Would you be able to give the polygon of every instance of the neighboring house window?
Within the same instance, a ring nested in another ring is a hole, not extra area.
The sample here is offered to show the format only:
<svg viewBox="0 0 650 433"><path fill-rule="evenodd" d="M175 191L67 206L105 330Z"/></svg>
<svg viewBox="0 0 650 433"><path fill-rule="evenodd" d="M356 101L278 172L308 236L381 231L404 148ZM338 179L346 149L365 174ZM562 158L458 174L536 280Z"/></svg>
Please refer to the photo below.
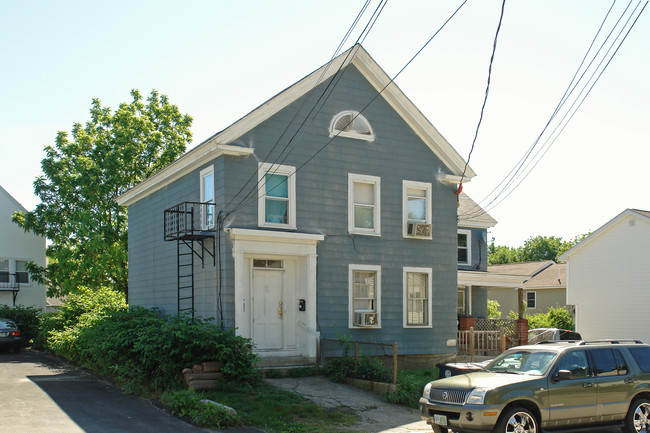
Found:
<svg viewBox="0 0 650 433"><path fill-rule="evenodd" d="M348 213L348 225L349 233L357 234L378 236L381 234L380 225L380 177L355 174L348 174L348 200L349 204Z"/></svg>
<svg viewBox="0 0 650 433"><path fill-rule="evenodd" d="M213 165L200 172L200 203L209 203L209 205L203 205L201 209L201 223L203 229L213 228L215 224L215 209L214 176Z"/></svg>
<svg viewBox="0 0 650 433"><path fill-rule="evenodd" d="M460 315L465 314L466 309L465 294L465 289L461 289L457 290L457 314Z"/></svg>
<svg viewBox="0 0 650 433"><path fill-rule="evenodd" d="M535 309L536 307L536 292L526 292L526 308L529 309Z"/></svg>
<svg viewBox="0 0 650 433"><path fill-rule="evenodd" d="M330 124L329 133L329 137L338 136L365 140L368 141L374 141L374 133L370 124L365 117L356 111L343 111L334 116Z"/></svg>
<svg viewBox="0 0 650 433"><path fill-rule="evenodd" d="M16 279L19 284L29 284L30 282L29 274L27 270L27 261L16 260Z"/></svg>
<svg viewBox="0 0 650 433"><path fill-rule="evenodd" d="M0 283L9 283L10 279L9 278L9 260L7 259L0 259Z"/></svg>
<svg viewBox="0 0 650 433"><path fill-rule="evenodd" d="M349 265L349 325L351 328L364 327L372 327L376 328L381 327L381 310L380 306L381 286L381 267L369 265Z"/></svg>
<svg viewBox="0 0 650 433"><path fill-rule="evenodd" d="M431 268L415 268L405 267L403 271L404 299L404 327L431 327L432 319L432 272Z"/></svg>
<svg viewBox="0 0 650 433"><path fill-rule="evenodd" d="M258 225L264 227L270 227L296 229L296 200L295 167L275 164L264 163L260 163L258 173L258 186L259 190L258 205Z"/></svg>
<svg viewBox="0 0 650 433"><path fill-rule="evenodd" d="M432 238L431 231L432 217L431 202L432 204L431 195L432 188L430 183L403 180L403 236L430 239Z"/></svg>
<svg viewBox="0 0 650 433"><path fill-rule="evenodd" d="M458 230L458 264L465 265L471 265L471 230Z"/></svg>

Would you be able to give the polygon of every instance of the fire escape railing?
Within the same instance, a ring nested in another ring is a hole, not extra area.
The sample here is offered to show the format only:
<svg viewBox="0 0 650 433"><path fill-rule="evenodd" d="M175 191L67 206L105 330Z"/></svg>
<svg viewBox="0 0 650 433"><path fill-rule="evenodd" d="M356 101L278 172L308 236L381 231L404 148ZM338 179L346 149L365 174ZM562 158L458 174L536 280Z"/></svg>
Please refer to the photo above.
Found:
<svg viewBox="0 0 650 433"><path fill-rule="evenodd" d="M0 271L0 291L11 291L13 296L13 305L15 306L17 295L20 289L20 281L18 273L10 273L6 271Z"/></svg>

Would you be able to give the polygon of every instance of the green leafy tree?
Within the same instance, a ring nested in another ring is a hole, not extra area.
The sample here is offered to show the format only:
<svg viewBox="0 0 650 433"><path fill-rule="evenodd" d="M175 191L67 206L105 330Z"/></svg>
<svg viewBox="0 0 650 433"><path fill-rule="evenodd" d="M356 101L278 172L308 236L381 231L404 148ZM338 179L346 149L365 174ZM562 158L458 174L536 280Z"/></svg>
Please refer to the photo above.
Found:
<svg viewBox="0 0 650 433"><path fill-rule="evenodd" d="M138 90L132 90L132 103L122 103L114 113L109 107L103 107L97 98L92 101L89 120L83 125L77 122L73 125L70 138L66 132L58 132L54 146L45 146L46 156L41 163L43 174L34 181L34 191L41 201L33 212L16 212L12 220L25 230L45 237L51 241L47 249L48 265L44 268L30 262L28 269L34 280L48 285L48 295L63 295L74 291L78 287L110 287L123 292L127 291L127 209L116 204L116 197L177 158L191 140L191 117L180 112L177 106L170 104L167 97L153 90L145 102Z"/></svg>
<svg viewBox="0 0 650 433"><path fill-rule="evenodd" d="M489 300L488 298L487 305L487 317L490 319L500 319L501 317L501 313L499 310L500 304L495 300Z"/></svg>
<svg viewBox="0 0 650 433"><path fill-rule="evenodd" d="M561 237L549 236L551 237L543 236L530 237L525 241L523 246L518 247L496 246L492 243L488 248L488 265L511 263L550 260L557 261L559 256L574 246L579 242L585 238L589 234L583 234L575 237L571 240L565 242Z"/></svg>

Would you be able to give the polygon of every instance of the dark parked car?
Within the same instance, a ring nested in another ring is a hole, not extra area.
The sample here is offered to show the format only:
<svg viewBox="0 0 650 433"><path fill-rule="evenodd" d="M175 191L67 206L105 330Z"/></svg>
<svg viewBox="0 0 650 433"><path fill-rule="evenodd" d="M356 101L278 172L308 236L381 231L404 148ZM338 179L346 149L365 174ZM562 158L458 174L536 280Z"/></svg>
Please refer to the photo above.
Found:
<svg viewBox="0 0 650 433"><path fill-rule="evenodd" d="M21 332L16 324L12 321L8 319L0 318L0 347L8 347L17 353L21 350L23 343L23 339L21 335Z"/></svg>
<svg viewBox="0 0 650 433"><path fill-rule="evenodd" d="M561 341L511 348L497 357L481 371L458 375L431 382L425 387L419 406L422 418L432 426L434 433L452 431L456 433L484 432L501 433L539 433L543 431L589 431L602 427L619 427L626 433L644 433L650 430L650 346L635 340L597 340L593 341Z"/></svg>

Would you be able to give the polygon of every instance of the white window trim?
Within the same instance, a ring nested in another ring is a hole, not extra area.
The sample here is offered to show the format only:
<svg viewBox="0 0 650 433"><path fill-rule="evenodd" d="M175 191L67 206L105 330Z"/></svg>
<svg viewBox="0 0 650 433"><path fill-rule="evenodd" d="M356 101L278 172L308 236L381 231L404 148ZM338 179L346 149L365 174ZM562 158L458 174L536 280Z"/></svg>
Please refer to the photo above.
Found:
<svg viewBox="0 0 650 433"><path fill-rule="evenodd" d="M360 174L348 173L348 230L350 234L354 234L372 236L381 236L381 207L380 203L381 191L381 178L376 176L362 175ZM375 204L373 217L375 225L373 229L368 229L358 228L354 226L354 182L373 184L374 186L374 194Z"/></svg>
<svg viewBox="0 0 650 433"><path fill-rule="evenodd" d="M349 312L349 329L380 329L382 321L381 306L381 266L377 265L369 265L349 264L348 288L349 298L349 302L348 306ZM354 317L355 313L354 308L354 271L370 271L376 273L376 312L378 315L378 325L372 326L354 326Z"/></svg>
<svg viewBox="0 0 650 433"><path fill-rule="evenodd" d="M425 207L426 213L426 217L425 224L432 224L432 183L404 180L403 181L403 237L407 238L424 239L432 239L432 235L424 237L420 236L408 235L408 189L411 188L425 189L425 197L427 202Z"/></svg>
<svg viewBox="0 0 650 433"><path fill-rule="evenodd" d="M350 110L346 110L336 114L332 119L330 123L329 130L329 136L332 137L337 136L363 140L373 142L375 138L374 130L366 118L357 111ZM335 125L340 118L350 114L358 120L363 121L367 126L370 131L370 135L362 134L352 131L343 131L334 129Z"/></svg>
<svg viewBox="0 0 650 433"><path fill-rule="evenodd" d="M432 328L432 268L414 267L403 267L403 328ZM427 325L408 325L408 289L407 285L409 273L427 274Z"/></svg>
<svg viewBox="0 0 650 433"><path fill-rule="evenodd" d="M458 229L456 234L462 234L466 235L467 239L467 262L458 262L459 265L466 265L468 266L472 264L472 247L471 249L472 243L472 231L467 229ZM457 247L458 249L458 244Z"/></svg>
<svg viewBox="0 0 650 433"><path fill-rule="evenodd" d="M216 201L214 185L214 167L215 166L211 165L200 171L200 201L201 203L205 202L204 178L210 175L212 176L212 202L216 204ZM212 224L205 224L205 218L204 214L205 210L203 206L201 206L201 223L202 229L210 229L214 228L215 224L214 220ZM214 211L215 212L214 219L216 218L216 205Z"/></svg>
<svg viewBox="0 0 650 433"><path fill-rule="evenodd" d="M260 162L258 166L258 227L264 227L296 230L296 182L295 175L296 169L292 166ZM265 174L275 174L286 175L288 184L288 224L271 223L265 220L265 207L266 203Z"/></svg>
<svg viewBox="0 0 650 433"><path fill-rule="evenodd" d="M536 296L536 292L534 291L527 291L526 294L526 298L525 300L526 304L526 308L527 310L530 309L532 310L537 308ZM531 294L531 292L534 296L533 297L534 306L532 307L528 307L528 294Z"/></svg>

